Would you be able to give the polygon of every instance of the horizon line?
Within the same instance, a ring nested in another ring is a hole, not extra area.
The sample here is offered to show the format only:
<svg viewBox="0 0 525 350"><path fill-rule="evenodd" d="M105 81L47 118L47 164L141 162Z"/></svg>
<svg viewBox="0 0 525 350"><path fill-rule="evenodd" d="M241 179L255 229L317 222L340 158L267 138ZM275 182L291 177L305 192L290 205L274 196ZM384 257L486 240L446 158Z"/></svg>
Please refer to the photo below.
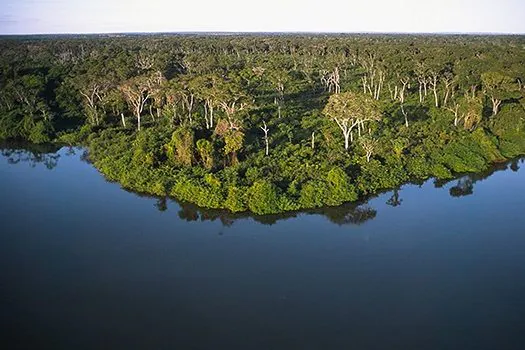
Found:
<svg viewBox="0 0 525 350"><path fill-rule="evenodd" d="M397 32L393 31L300 31L245 31L223 30L217 31L195 30L183 30L181 31L119 31L97 32L61 32L39 33L0 33L1 37L10 36L45 36L54 35L58 36L63 35L122 35L145 34L214 34L231 35L254 34L331 34L368 35L501 35L518 36L525 35L525 32L457 32L453 31L433 32L407 32L401 31Z"/></svg>

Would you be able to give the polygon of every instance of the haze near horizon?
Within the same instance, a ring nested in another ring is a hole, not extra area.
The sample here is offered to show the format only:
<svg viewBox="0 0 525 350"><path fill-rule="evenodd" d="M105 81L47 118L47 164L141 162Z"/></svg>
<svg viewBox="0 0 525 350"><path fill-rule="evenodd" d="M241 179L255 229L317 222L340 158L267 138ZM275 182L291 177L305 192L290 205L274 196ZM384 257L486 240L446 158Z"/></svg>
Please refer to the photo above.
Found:
<svg viewBox="0 0 525 350"><path fill-rule="evenodd" d="M431 1L403 0L398 1L378 0L374 1L310 0L297 1L285 0L271 0L249 3L238 0L195 0L186 2L162 0L136 1L113 0L3 0L0 18L0 34L109 33L136 32L326 32L437 33L496 33L525 34L525 22L520 18L525 11L525 2L518 0L504 0L497 2L489 0L453 0Z"/></svg>

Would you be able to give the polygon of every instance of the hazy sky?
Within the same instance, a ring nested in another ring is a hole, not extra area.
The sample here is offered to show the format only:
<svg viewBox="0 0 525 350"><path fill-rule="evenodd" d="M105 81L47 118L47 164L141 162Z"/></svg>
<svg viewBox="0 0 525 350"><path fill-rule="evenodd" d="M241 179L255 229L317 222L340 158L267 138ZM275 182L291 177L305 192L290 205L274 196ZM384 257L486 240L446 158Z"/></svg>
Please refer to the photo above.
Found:
<svg viewBox="0 0 525 350"><path fill-rule="evenodd" d="M314 31L337 32L480 32L525 33L525 0L358 0L301 0L265 0L261 1L237 0L146 0L142 1L132 0L0 0L0 34L55 33L74 33L184 31Z"/></svg>

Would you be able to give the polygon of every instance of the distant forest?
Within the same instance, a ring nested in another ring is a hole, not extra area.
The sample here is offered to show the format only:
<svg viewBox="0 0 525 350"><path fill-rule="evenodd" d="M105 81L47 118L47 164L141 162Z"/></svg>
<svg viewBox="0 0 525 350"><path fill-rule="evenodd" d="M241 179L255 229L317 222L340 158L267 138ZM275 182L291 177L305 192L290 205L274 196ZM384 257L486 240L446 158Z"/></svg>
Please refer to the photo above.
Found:
<svg viewBox="0 0 525 350"><path fill-rule="evenodd" d="M131 190L161 196L170 196L205 207L263 214L339 205L410 182L420 182L429 178L450 179L459 174L481 172L493 164L525 154L525 36L419 35L197 35L129 35L0 37L0 139L85 146L94 165L108 178Z"/></svg>

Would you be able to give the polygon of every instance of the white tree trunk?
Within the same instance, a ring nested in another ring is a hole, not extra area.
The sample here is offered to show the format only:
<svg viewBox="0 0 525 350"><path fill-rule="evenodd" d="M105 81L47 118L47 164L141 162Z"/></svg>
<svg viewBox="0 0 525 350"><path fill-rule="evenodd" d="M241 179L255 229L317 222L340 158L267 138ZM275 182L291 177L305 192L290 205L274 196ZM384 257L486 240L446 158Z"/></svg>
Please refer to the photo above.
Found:
<svg viewBox="0 0 525 350"><path fill-rule="evenodd" d="M405 122L405 126L408 128L409 127L408 116L405 110L404 109L403 105L401 105L401 110L404 117Z"/></svg>
<svg viewBox="0 0 525 350"><path fill-rule="evenodd" d="M502 101L493 97L494 98L491 98L493 106L493 115L495 115L499 112L499 108L502 102Z"/></svg>
<svg viewBox="0 0 525 350"><path fill-rule="evenodd" d="M268 133L269 129L266 124L264 120L263 122L263 127L260 127L263 132L264 132L265 150L265 155L268 156L269 154L269 146Z"/></svg>

